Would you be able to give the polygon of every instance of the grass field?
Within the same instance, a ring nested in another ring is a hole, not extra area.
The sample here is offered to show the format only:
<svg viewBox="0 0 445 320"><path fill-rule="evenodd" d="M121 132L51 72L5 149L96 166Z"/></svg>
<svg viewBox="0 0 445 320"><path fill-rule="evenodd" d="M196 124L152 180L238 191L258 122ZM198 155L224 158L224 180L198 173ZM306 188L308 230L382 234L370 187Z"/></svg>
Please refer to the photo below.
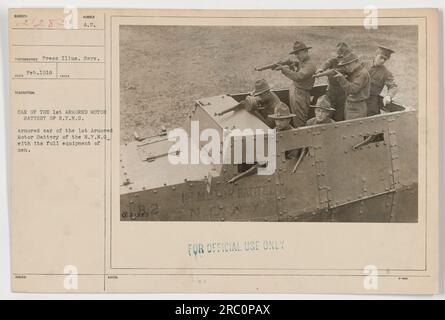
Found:
<svg viewBox="0 0 445 320"><path fill-rule="evenodd" d="M375 30L366 30L361 27L259 27L129 26L120 26L120 105L121 143L131 141L133 132L137 130L142 136L156 134L163 124L169 129L180 127L193 107L195 99L221 94L251 91L255 80L264 77L274 88L288 88L291 82L278 72L270 71L257 72L253 69L286 58L295 40L300 40L313 47L310 52L313 61L319 66L332 55L338 41L346 41L360 57L371 58L374 54L378 44L392 48L396 52L386 66L392 71L399 86L399 93L395 99L405 105L416 108L418 92L417 27L411 26L385 26Z"/></svg>

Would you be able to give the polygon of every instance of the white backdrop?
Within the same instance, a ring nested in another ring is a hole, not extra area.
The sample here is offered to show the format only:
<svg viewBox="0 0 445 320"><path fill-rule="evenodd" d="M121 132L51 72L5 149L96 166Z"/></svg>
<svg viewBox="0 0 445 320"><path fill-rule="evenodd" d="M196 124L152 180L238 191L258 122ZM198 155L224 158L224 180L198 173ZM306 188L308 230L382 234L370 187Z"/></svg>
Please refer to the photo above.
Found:
<svg viewBox="0 0 445 320"><path fill-rule="evenodd" d="M184 9L363 9L367 6L372 5L378 8L396 8L402 5L407 8L429 7L441 9L443 15L445 4L443 0L433 0L414 1L406 0L402 2L389 0L377 1L352 0L339 2L315 0L305 3L293 0L277 0L273 1L259 0L226 0L222 1L202 0L175 1L169 0L155 1L129 0L124 1L110 0L105 1L95 0L59 0L56 5L54 0L30 0L26 1L14 0L2 0L0 4L1 30L0 39L2 44L0 55L0 162L0 300L7 299L100 299L105 298L114 299L268 299L378 299L382 296L363 296L307 295L196 295L184 295L180 294L170 295L51 295L12 294L10 290L9 227L9 211L8 206L10 177L8 176L9 154L9 120L10 116L8 94L8 64L7 13L8 7L61 7L68 5L80 7L111 8L161 8ZM444 272L445 252L443 244L441 250L441 295L433 297L404 296L403 299L427 298L444 299ZM442 31L441 38L441 88L444 89L443 82L444 67L443 62L443 39L444 35L443 24L441 20ZM441 145L443 146L444 131L443 90L441 90ZM441 154L441 190L443 190L445 176L444 172L445 154L442 147ZM445 223L441 218L441 243L444 244L443 232ZM399 296L385 296L384 298L393 299L402 298ZM443 215L443 200L440 207Z"/></svg>

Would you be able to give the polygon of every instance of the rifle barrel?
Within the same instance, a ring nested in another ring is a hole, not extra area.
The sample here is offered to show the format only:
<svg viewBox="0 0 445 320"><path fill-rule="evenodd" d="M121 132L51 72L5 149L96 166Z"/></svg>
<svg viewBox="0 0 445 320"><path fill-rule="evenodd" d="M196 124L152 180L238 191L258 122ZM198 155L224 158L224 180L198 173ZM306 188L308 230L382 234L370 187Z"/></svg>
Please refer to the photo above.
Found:
<svg viewBox="0 0 445 320"><path fill-rule="evenodd" d="M226 109L218 113L213 114L216 116L221 116L229 112L237 110L240 106L244 104L244 100L238 103L234 106Z"/></svg>
<svg viewBox="0 0 445 320"><path fill-rule="evenodd" d="M255 68L256 71L263 71L269 69L273 69L279 65L277 64L269 64L271 65L262 66L264 67Z"/></svg>
<svg viewBox="0 0 445 320"><path fill-rule="evenodd" d="M264 66L263 67L255 68L256 71L262 71L270 69L274 69L280 65L285 65L290 66L294 64L295 63L290 60L285 60L287 61L279 61L279 62Z"/></svg>

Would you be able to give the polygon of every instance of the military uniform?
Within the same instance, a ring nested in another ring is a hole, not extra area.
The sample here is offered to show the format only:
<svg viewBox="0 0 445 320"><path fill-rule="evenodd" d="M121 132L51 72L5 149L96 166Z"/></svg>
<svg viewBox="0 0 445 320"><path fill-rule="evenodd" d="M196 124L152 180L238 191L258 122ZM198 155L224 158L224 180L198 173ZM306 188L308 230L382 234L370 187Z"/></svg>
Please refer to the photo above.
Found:
<svg viewBox="0 0 445 320"><path fill-rule="evenodd" d="M336 78L331 75L328 75L328 87L326 93L331 102L331 106L336 110L333 117L335 121L340 121L344 120L344 108L346 97L345 91L343 89L340 85ZM330 59L323 64L320 71L325 71L329 69L337 69L339 64L342 59L346 54L350 53L350 50L347 44L342 42L337 45L337 49L336 56Z"/></svg>
<svg viewBox="0 0 445 320"><path fill-rule="evenodd" d="M271 92L269 98L264 101L258 101L258 99L253 100L251 99L247 99L246 110L252 113L258 112L262 117L266 124L271 128L275 128L275 121L268 117L268 116L274 113L276 106L281 102L277 95L273 92Z"/></svg>
<svg viewBox="0 0 445 320"><path fill-rule="evenodd" d="M369 97L370 89L370 77L368 72L360 63L348 76L347 80L343 74L336 76L339 83L347 95L345 105L345 120L359 118L367 116L367 104L366 102ZM351 53L343 59L339 66L344 66L358 60L358 58L355 54Z"/></svg>
<svg viewBox="0 0 445 320"><path fill-rule="evenodd" d="M314 75L316 71L316 66L311 62L309 56L305 61L301 61L297 64L297 68L295 71L288 68L285 68L281 70L284 75L293 81L293 85L290 89L290 107L292 112L296 115L293 119L294 127L304 126L308 118L310 102L310 90L313 88L315 81ZM297 41L294 45L294 50L291 54L295 53L301 50L311 49L302 43Z"/></svg>
<svg viewBox="0 0 445 320"><path fill-rule="evenodd" d="M268 116L274 114L276 108L281 102L278 96L274 92L270 91L271 89L265 80L262 79L255 82L255 89L252 93L252 95L247 97L245 101L245 107L247 111L254 114L258 116L271 128L275 128L275 121ZM269 91L267 96L263 99L260 99L257 97L267 91Z"/></svg>
<svg viewBox="0 0 445 320"><path fill-rule="evenodd" d="M391 72L383 65L379 66L374 65L374 61L367 61L363 63L365 68L369 73L371 82L370 89L370 96L367 101L367 115L370 116L375 115L380 113L379 100L379 96L385 86L387 87L387 95L392 99L395 95L397 93L398 87ZM388 60L393 51L384 47L380 47L379 54L383 55Z"/></svg>

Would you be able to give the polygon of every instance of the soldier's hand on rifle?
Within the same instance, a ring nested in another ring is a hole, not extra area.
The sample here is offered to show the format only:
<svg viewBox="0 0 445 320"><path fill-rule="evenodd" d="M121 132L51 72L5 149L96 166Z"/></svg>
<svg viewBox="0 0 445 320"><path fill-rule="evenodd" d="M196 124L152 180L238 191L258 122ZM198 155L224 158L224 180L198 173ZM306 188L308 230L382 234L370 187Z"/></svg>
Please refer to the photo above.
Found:
<svg viewBox="0 0 445 320"><path fill-rule="evenodd" d="M334 69L333 72L333 77L337 78L343 76L343 74L339 72L339 71Z"/></svg>
<svg viewBox="0 0 445 320"><path fill-rule="evenodd" d="M290 67L286 65L279 65L273 70L281 71L286 70L284 69L290 70Z"/></svg>
<svg viewBox="0 0 445 320"><path fill-rule="evenodd" d="M392 100L390 96L385 96L383 99L383 105L385 106L390 103L391 103L391 99Z"/></svg>
<svg viewBox="0 0 445 320"><path fill-rule="evenodd" d="M258 98L253 96L247 96L245 99L245 108L248 112L252 113L256 111L258 109L259 103Z"/></svg>

